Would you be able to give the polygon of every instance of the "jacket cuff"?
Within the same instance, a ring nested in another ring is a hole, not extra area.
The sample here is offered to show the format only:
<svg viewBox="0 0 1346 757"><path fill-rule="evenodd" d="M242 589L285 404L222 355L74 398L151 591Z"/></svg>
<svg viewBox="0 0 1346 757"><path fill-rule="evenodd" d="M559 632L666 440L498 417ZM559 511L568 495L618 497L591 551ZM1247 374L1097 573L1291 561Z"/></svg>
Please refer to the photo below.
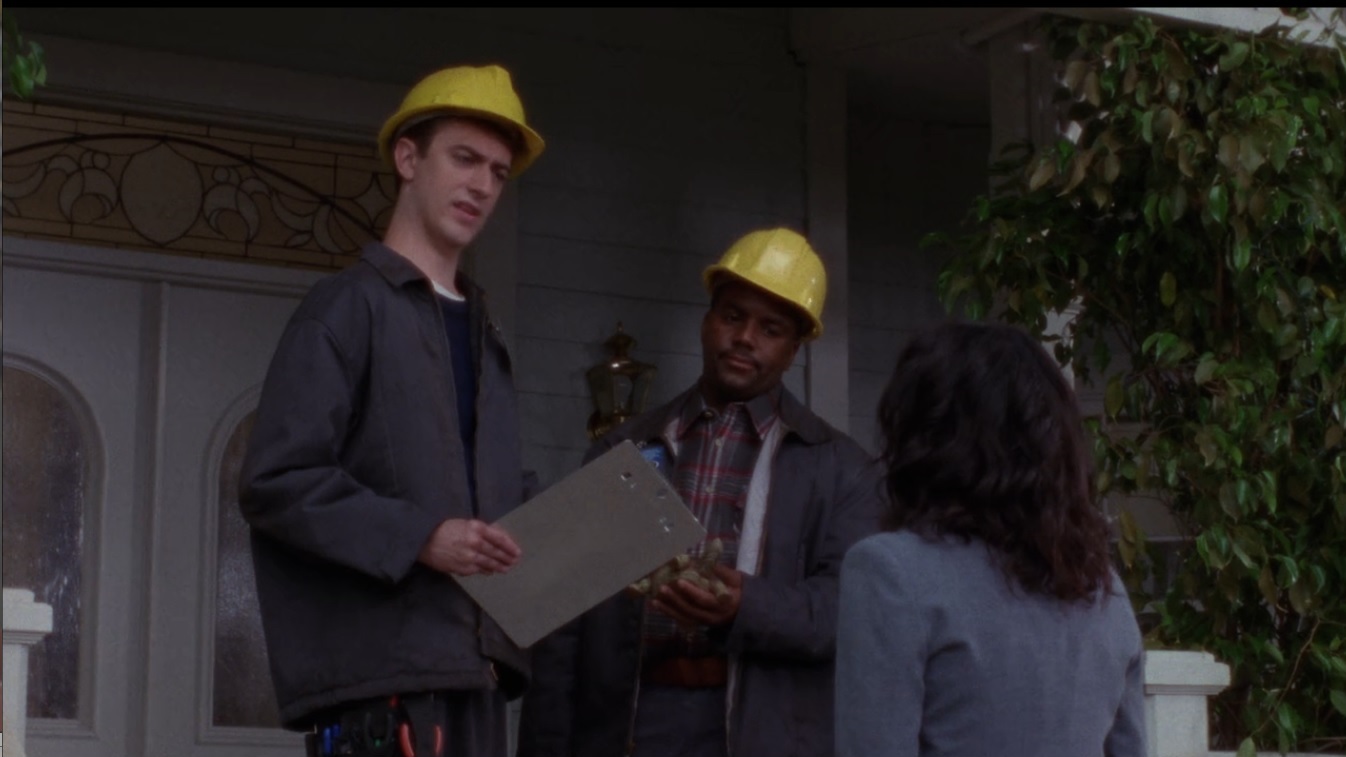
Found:
<svg viewBox="0 0 1346 757"><path fill-rule="evenodd" d="M717 639L722 639L726 650L730 654L741 654L745 647L747 636L751 633L751 629L759 627L765 616L763 607L769 603L762 595L769 593L769 584L757 576L744 574L738 611L731 623L711 630L711 639L717 640L716 632L721 635Z"/></svg>
<svg viewBox="0 0 1346 757"><path fill-rule="evenodd" d="M430 538L434 531L445 519L436 515L413 507L398 538L384 553L384 557L379 566L387 578L394 583L398 583L405 579L417 564L420 552Z"/></svg>

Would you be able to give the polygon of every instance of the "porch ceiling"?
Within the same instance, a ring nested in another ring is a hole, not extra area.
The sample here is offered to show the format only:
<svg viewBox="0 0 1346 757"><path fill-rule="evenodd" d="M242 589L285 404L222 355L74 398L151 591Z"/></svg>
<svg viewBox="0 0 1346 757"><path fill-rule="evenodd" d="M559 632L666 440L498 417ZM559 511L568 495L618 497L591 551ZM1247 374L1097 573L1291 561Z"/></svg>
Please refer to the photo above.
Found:
<svg viewBox="0 0 1346 757"><path fill-rule="evenodd" d="M989 124L989 80L985 50L981 42L1000 27L1026 18L1026 8L818 8L791 10L791 46L802 62L835 65L848 71L851 107L896 117L966 124Z"/></svg>
<svg viewBox="0 0 1346 757"><path fill-rule="evenodd" d="M732 58L733 38L698 33L697 20L709 12L730 20L746 34L779 34L801 62L838 65L848 72L851 107L906 118L977 124L989 122L987 61L977 38L1027 9L981 8L923 8L707 9L685 12L666 9L563 9L361 8L348 9L32 8L12 10L28 32L370 81L404 83L443 61L451 44L454 57L480 57L491 53L461 30L481 23L541 39L545 34L587 35L606 44L672 51L703 59Z"/></svg>

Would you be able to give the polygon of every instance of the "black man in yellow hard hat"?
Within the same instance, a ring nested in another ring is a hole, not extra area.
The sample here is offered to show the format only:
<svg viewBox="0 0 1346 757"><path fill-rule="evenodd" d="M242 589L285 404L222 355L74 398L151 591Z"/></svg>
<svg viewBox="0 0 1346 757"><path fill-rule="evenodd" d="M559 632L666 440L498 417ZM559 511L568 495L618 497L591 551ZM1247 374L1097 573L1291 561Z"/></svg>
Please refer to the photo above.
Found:
<svg viewBox="0 0 1346 757"><path fill-rule="evenodd" d="M826 278L823 264L804 237L786 228L753 231L734 244L702 277L712 300L701 324L702 372L698 382L668 403L614 429L594 446L591 456L628 439L661 467L708 535L686 560L700 571L672 581L655 581L614 597L534 646L534 680L524 700L519 757L634 755L638 757L824 757L833 753L833 679L839 569L847 547L878 529L881 499L878 467L860 446L807 409L781 383L803 343L821 334Z"/></svg>
<svg viewBox="0 0 1346 757"><path fill-rule="evenodd" d="M521 556L515 540L492 523L522 502L521 445L510 363L499 331L490 321L479 290L460 270L464 249L482 232L507 182L528 167L544 149L543 140L527 123L509 73L496 65L438 70L415 85L380 131L379 150L398 178L398 195L384 241L367 245L357 263L313 287L288 324L268 370L242 475L240 503L250 527L259 598L280 717L287 728L305 730L309 755L477 755L503 757L506 751L506 700L521 693L528 677L528 659L450 576L507 572Z"/></svg>

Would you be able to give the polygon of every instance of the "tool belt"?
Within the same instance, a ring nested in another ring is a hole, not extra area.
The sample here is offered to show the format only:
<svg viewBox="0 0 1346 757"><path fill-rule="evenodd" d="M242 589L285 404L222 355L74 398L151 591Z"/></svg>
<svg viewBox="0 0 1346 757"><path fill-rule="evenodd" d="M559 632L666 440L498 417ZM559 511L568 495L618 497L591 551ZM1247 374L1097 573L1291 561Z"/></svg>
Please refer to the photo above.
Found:
<svg viewBox="0 0 1346 757"><path fill-rule="evenodd" d="M433 691L371 700L327 712L316 719L313 731L305 735L306 757L443 757L444 739L442 720L444 702Z"/></svg>
<svg viewBox="0 0 1346 757"><path fill-rule="evenodd" d="M728 659L723 656L703 656L701 657L674 657L648 661L643 665L641 678L643 682L663 686L694 688L718 687L726 685L728 678Z"/></svg>

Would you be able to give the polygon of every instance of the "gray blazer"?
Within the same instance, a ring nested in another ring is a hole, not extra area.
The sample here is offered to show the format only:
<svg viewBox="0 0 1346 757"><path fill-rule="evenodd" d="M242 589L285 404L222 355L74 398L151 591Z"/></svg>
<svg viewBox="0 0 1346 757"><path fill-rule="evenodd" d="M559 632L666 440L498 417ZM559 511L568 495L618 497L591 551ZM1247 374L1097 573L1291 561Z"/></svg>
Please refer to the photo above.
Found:
<svg viewBox="0 0 1346 757"><path fill-rule="evenodd" d="M837 646L836 728L838 757L1019 755L1076 757L1144 755L1146 746L1143 699L1143 651L1138 627L1124 587L1116 580L1113 594L1091 605L1068 605L1053 598L1012 589L982 542L930 541L901 530L868 537L850 550L843 564Z"/></svg>

